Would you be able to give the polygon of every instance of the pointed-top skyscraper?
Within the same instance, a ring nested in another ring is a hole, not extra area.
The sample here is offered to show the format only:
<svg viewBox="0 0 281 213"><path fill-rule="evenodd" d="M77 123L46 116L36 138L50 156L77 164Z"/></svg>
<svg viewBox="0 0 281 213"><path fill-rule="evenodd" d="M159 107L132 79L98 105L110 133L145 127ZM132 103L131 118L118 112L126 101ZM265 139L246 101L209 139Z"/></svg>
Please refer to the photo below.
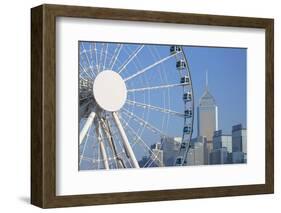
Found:
<svg viewBox="0 0 281 213"><path fill-rule="evenodd" d="M218 131L218 108L217 106L214 98L210 92L208 86L208 72L206 72L206 81L205 90L201 98L200 97L199 105L197 108L197 118L198 132L198 136L205 136L207 140L208 141L212 141L214 131Z"/></svg>

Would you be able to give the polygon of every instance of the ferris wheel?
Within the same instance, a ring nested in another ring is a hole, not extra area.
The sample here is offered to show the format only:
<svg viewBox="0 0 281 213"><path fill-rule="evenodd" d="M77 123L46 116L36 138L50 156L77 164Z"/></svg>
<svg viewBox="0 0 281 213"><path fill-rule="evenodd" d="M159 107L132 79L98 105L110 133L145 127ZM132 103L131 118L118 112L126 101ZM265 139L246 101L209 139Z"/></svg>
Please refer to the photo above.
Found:
<svg viewBox="0 0 281 213"><path fill-rule="evenodd" d="M189 150L193 129L194 112L193 91L191 76L187 59L183 47L178 45L162 45L114 43L79 41L79 170L85 170L106 169L160 167L164 166L163 157L158 151L162 149L163 141L168 138L179 137L179 141L174 159L173 165L182 166L187 164L186 157Z"/></svg>

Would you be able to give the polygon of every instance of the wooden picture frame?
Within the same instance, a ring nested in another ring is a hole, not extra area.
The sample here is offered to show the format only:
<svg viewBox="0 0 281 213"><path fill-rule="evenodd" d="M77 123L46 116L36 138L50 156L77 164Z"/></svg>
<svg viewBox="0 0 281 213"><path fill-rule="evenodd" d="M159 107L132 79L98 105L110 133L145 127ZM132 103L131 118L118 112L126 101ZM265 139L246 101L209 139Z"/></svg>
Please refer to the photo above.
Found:
<svg viewBox="0 0 281 213"><path fill-rule="evenodd" d="M86 7L55 5L42 5L31 9L31 204L44 208L122 203L172 200L196 198L261 194L274 193L274 23L273 19L207 15L163 12ZM266 157L265 180L265 184L200 188L163 190L153 191L142 191L115 193L96 194L60 196L56 196L56 53L56 17L88 18L118 20L169 23L220 26L237 27L258 28L265 29L266 39L265 59L266 63L266 135L265 139L266 143L265 155Z"/></svg>

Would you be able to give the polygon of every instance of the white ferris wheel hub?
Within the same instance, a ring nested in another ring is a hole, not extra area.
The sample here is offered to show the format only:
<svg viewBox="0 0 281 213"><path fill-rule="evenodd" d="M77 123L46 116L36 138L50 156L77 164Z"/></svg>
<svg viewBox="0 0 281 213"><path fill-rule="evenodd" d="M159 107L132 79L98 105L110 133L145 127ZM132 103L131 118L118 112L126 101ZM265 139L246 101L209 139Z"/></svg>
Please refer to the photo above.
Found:
<svg viewBox="0 0 281 213"><path fill-rule="evenodd" d="M93 94L96 101L99 106L104 110L112 112L117 111L121 109L125 103L127 96L127 89L124 81L120 75L118 73L111 70L107 70L100 72L95 79L93 85Z"/></svg>

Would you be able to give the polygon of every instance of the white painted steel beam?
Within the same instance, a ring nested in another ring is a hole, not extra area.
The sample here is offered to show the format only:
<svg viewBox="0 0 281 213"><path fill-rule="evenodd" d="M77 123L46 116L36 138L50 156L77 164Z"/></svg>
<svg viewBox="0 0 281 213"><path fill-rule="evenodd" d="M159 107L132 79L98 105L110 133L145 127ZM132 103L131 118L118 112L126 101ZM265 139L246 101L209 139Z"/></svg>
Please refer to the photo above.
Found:
<svg viewBox="0 0 281 213"><path fill-rule="evenodd" d="M132 161L133 165L135 168L139 168L139 165L134 153L129 142L126 134L119 119L117 112L113 112L113 117L120 134L122 139L123 145L127 152L129 156Z"/></svg>
<svg viewBox="0 0 281 213"><path fill-rule="evenodd" d="M92 124L96 114L94 113L96 112L91 112L87 120L82 129L80 133L79 139L79 143L81 144L89 129L91 125Z"/></svg>
<svg viewBox="0 0 281 213"><path fill-rule="evenodd" d="M162 89L175 87L184 86L188 85L188 83L181 83L177 84L163 85L162 85L150 87L140 88L126 90L129 92L139 92L143 91L150 90Z"/></svg>
<svg viewBox="0 0 281 213"><path fill-rule="evenodd" d="M133 78L134 78L139 75L147 71L148 70L149 70L161 63L162 63L178 54L179 53L174 53L176 54L171 55L161 59L162 60L157 61L154 63L141 70L130 76L124 79L125 82Z"/></svg>
<svg viewBox="0 0 281 213"><path fill-rule="evenodd" d="M109 170L109 166L108 159L106 151L103 140L101 129L101 127L99 123L101 121L97 121L98 124L96 128L96 133L98 141L100 148L101 154L103 161L104 166L106 170Z"/></svg>

